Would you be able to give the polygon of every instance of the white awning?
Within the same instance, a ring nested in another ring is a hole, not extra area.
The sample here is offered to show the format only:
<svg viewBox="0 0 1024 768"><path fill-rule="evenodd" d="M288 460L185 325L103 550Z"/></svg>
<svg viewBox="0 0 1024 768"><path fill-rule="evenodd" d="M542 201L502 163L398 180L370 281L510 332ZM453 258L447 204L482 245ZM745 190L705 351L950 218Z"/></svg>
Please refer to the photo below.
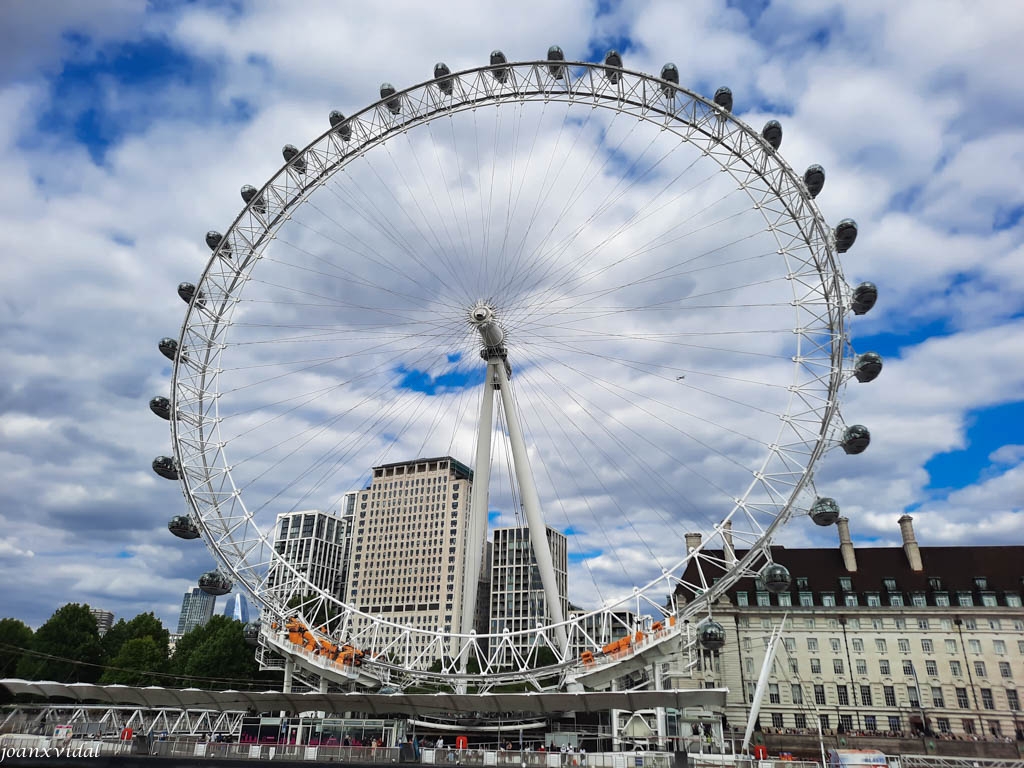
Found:
<svg viewBox="0 0 1024 768"><path fill-rule="evenodd" d="M687 709L722 710L725 704L727 689L640 691L490 693L483 695L444 693L426 694L320 693L316 692L284 693L277 691L211 691L192 688L182 689L77 683L67 684L2 678L0 684L13 694L22 694L81 702L190 709L278 711L302 712L309 711L341 712L352 711L377 715L395 713L412 715L439 712L527 712L541 714L575 711L592 712L614 709L633 711L667 707L682 710Z"/></svg>

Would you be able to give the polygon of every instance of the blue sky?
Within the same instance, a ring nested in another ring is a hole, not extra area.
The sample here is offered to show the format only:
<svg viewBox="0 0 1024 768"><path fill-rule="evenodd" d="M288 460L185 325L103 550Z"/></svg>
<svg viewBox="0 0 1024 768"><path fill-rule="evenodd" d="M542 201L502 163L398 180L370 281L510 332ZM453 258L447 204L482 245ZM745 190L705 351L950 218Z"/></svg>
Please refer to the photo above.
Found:
<svg viewBox="0 0 1024 768"><path fill-rule="evenodd" d="M444 15L399 3L363 4L311 3L301 15L291 5L113 0L80 8L71 2L23 3L7 9L0 56L0 120L4 297L0 304L0 347L6 366L0 386L0 577L6 585L0 611L38 624L63 601L79 600L126 615L152 609L173 625L182 594L211 563L208 553L168 535L165 519L184 510L180 494L148 472L151 457L166 450L166 425L154 419L144 403L168 385L155 340L175 332L183 309L173 290L178 281L197 277L207 256L201 233L226 228L238 209L241 183L260 184L278 168L283 143L304 144L322 131L330 108L351 112L374 100L381 79L405 86L425 79L439 58L455 69L480 64L493 47L514 59L538 58L555 42L572 58L600 59L610 46L621 50L629 68L656 73L667 60L678 65L682 84L709 95L722 83L733 88L737 113L754 125L775 117L785 126L784 153L796 168L820 161L829 175L820 204L827 219L857 218L861 238L843 261L849 281L873 280L880 288L879 306L852 328L855 348L883 353L887 368L873 385L851 385L844 412L871 426L875 442L859 462L824 466L820 474L843 499L855 539L884 545L898 541L898 515L912 510L922 544L1022 542L1024 485L1024 186L1024 56L1020 49L1024 18L1012 3L950 2L938 13L931 2L677 2L658 0L507 4L455 2ZM474 389L481 371L454 355L425 365L402 363L393 369L405 389L432 397ZM831 545L831 534L794 524L786 534L789 545ZM601 550L583 543L577 561Z"/></svg>

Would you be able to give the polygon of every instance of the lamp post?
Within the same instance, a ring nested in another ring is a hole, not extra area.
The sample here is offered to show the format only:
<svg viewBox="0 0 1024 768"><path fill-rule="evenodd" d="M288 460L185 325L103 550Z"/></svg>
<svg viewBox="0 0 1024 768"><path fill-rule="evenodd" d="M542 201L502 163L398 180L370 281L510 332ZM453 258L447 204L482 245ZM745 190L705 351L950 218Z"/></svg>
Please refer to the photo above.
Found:
<svg viewBox="0 0 1024 768"><path fill-rule="evenodd" d="M917 705L920 711L922 720L922 726L924 731L924 735L928 737L930 729L927 720L925 709L923 705L923 693L916 670L916 665L911 661L910 663L918 698Z"/></svg>

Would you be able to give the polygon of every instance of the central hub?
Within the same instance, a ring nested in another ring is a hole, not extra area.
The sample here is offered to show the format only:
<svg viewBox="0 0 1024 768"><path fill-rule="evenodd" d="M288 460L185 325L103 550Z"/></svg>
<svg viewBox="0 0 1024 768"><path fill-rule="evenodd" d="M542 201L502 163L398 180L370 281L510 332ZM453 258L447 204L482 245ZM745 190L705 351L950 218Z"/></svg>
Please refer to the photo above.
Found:
<svg viewBox="0 0 1024 768"><path fill-rule="evenodd" d="M469 311L470 322L480 334L483 346L482 354L501 355L505 353L502 347L504 339L504 331L497 318L494 308L482 301L478 301Z"/></svg>

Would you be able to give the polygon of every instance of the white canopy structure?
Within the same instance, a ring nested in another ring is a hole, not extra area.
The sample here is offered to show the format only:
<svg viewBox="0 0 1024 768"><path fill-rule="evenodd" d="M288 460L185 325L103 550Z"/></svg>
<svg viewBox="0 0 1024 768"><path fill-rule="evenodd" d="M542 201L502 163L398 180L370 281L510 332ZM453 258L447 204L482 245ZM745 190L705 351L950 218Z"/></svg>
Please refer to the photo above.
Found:
<svg viewBox="0 0 1024 768"><path fill-rule="evenodd" d="M188 709L287 711L361 712L374 715L396 713L415 715L434 712L520 712L543 713L607 711L613 709L632 711L669 707L681 710L696 709L719 711L725 707L727 689L720 689L571 692L492 693L485 696L447 693L422 694L322 693L284 693L277 691L255 691L183 689L27 681L18 679L1 679L0 684L13 694L72 701Z"/></svg>

